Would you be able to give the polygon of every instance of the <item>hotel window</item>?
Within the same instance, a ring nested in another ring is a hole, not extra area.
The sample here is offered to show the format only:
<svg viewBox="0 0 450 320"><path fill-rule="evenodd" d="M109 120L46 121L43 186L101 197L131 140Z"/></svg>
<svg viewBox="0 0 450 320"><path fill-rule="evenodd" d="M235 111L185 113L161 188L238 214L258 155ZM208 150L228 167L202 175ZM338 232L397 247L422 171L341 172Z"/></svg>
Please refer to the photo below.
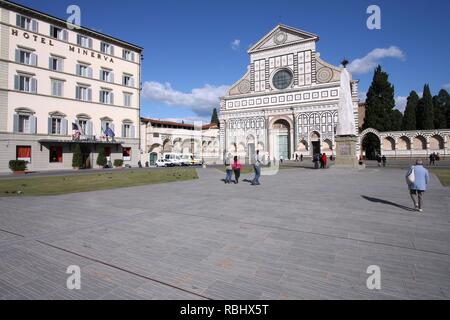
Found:
<svg viewBox="0 0 450 320"><path fill-rule="evenodd" d="M50 56L49 61L49 69L51 70L58 71L62 72L63 70L64 59L60 57L52 56Z"/></svg>
<svg viewBox="0 0 450 320"><path fill-rule="evenodd" d="M90 78L92 78L92 74L93 74L92 68L87 65L83 64L77 64L76 67L76 74L79 76Z"/></svg>
<svg viewBox="0 0 450 320"><path fill-rule="evenodd" d="M38 23L36 20L17 14L16 19L16 26L33 32L38 32Z"/></svg>
<svg viewBox="0 0 450 320"><path fill-rule="evenodd" d="M123 148L123 160L126 161L131 161L131 148L129 147L125 147L127 148Z"/></svg>
<svg viewBox="0 0 450 320"><path fill-rule="evenodd" d="M63 150L62 146L50 146L49 155L49 162L52 163L62 163L63 161Z"/></svg>
<svg viewBox="0 0 450 320"><path fill-rule="evenodd" d="M134 87L134 80L133 76L128 74L124 74L123 77L123 85L126 86L130 87Z"/></svg>
<svg viewBox="0 0 450 320"><path fill-rule="evenodd" d="M124 93L124 106L129 107L131 106L132 96L132 94L130 93Z"/></svg>
<svg viewBox="0 0 450 320"><path fill-rule="evenodd" d="M122 125L122 137L125 138L134 138L135 136L135 127L130 120L125 120L123 124Z"/></svg>
<svg viewBox="0 0 450 320"><path fill-rule="evenodd" d="M23 74L19 74L14 76L14 86L15 90L21 91L23 92L36 93L37 91L37 79L30 75Z"/></svg>
<svg viewBox="0 0 450 320"><path fill-rule="evenodd" d="M76 98L77 100L86 101L91 101L92 99L92 89L86 86L80 85L79 84L76 88Z"/></svg>
<svg viewBox="0 0 450 320"><path fill-rule="evenodd" d="M92 38L78 34L77 37L77 44L82 47L92 49Z"/></svg>
<svg viewBox="0 0 450 320"><path fill-rule="evenodd" d="M50 26L50 37L61 40L66 41L68 40L68 31L64 29L51 25Z"/></svg>
<svg viewBox="0 0 450 320"><path fill-rule="evenodd" d="M67 119L64 119L65 115L62 114L58 112L53 112L49 114L51 115L48 119L48 134L57 135L67 135L67 131L68 123Z"/></svg>
<svg viewBox="0 0 450 320"><path fill-rule="evenodd" d="M64 81L56 79L51 79L51 91L52 89L51 95L53 96L62 97L63 95L63 87Z"/></svg>
<svg viewBox="0 0 450 320"><path fill-rule="evenodd" d="M28 109L24 108L19 110L18 110L16 114L13 115L13 132L18 133L36 134L36 129L37 119L34 115L33 117L33 112Z"/></svg>
<svg viewBox="0 0 450 320"><path fill-rule="evenodd" d="M133 51L132 53L130 50L123 49L123 51L122 58L129 61L133 61L135 60L135 56Z"/></svg>
<svg viewBox="0 0 450 320"><path fill-rule="evenodd" d="M86 120L77 120L77 124L78 123L81 130L81 134L84 135L86 135L88 131L87 129L88 125L88 121Z"/></svg>
<svg viewBox="0 0 450 320"><path fill-rule="evenodd" d="M109 104L114 104L114 97L113 92L112 92L108 90L100 90L100 103Z"/></svg>
<svg viewBox="0 0 450 320"><path fill-rule="evenodd" d="M16 159L19 160L26 161L30 163L31 163L31 146L17 146L16 149Z"/></svg>
<svg viewBox="0 0 450 320"><path fill-rule="evenodd" d="M103 53L110 55L114 55L114 48L111 44L103 42L101 42L100 45L100 51Z"/></svg>
<svg viewBox="0 0 450 320"><path fill-rule="evenodd" d="M15 61L18 63L35 66L37 66L37 62L38 58L36 54L31 52L30 50L18 49L16 49L15 54Z"/></svg>
<svg viewBox="0 0 450 320"><path fill-rule="evenodd" d="M100 80L107 82L113 83L114 81L114 74L110 70L102 69L100 71Z"/></svg>

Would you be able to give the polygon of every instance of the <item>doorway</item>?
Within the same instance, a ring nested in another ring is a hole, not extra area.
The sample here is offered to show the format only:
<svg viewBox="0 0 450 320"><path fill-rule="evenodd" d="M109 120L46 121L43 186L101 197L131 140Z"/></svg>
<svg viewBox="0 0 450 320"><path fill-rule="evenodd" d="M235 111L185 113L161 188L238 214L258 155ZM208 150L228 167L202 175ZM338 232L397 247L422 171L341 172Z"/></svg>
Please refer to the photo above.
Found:
<svg viewBox="0 0 450 320"><path fill-rule="evenodd" d="M157 157L158 159L157 153L153 152L151 154L150 152L149 158L149 162L150 166L154 166L156 165Z"/></svg>

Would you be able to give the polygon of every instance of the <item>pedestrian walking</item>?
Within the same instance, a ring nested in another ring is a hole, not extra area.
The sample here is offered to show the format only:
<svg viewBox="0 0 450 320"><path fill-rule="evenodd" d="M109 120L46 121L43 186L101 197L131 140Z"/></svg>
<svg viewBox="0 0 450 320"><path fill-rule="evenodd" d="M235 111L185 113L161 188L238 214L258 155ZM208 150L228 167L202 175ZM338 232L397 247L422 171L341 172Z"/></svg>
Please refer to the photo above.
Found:
<svg viewBox="0 0 450 320"><path fill-rule="evenodd" d="M232 165L232 170L234 171L235 179L235 184L238 184L240 176L241 169L242 167L240 162L239 161L237 156L234 156L234 161Z"/></svg>
<svg viewBox="0 0 450 320"><path fill-rule="evenodd" d="M259 155L259 150L257 150L255 155L254 162L254 168L255 176L251 184L254 185L260 185L259 179L261 174L261 163Z"/></svg>
<svg viewBox="0 0 450 320"><path fill-rule="evenodd" d="M326 155L324 152L321 158L322 169L323 168L327 168L327 164L328 160Z"/></svg>
<svg viewBox="0 0 450 320"><path fill-rule="evenodd" d="M225 182L226 184L230 184L231 182L233 171L232 165L231 162L231 158L227 158L226 161L225 165L226 173Z"/></svg>
<svg viewBox="0 0 450 320"><path fill-rule="evenodd" d="M300 161L303 162L303 154L301 154L300 157Z"/></svg>
<svg viewBox="0 0 450 320"><path fill-rule="evenodd" d="M314 168L317 169L319 169L319 159L320 161L319 157L320 158L318 154L314 154L316 155L313 155Z"/></svg>
<svg viewBox="0 0 450 320"><path fill-rule="evenodd" d="M381 167L381 160L382 162L380 154L377 154L376 158L377 164L378 162L378 167Z"/></svg>
<svg viewBox="0 0 450 320"><path fill-rule="evenodd" d="M430 160L429 165L433 165L434 167L435 163L435 158L436 160L435 155L433 152L431 155L430 153L429 160Z"/></svg>
<svg viewBox="0 0 450 320"><path fill-rule="evenodd" d="M382 161L383 167L387 167L386 166L387 159L385 155L382 156Z"/></svg>
<svg viewBox="0 0 450 320"><path fill-rule="evenodd" d="M283 161L284 159L282 155L280 157L280 165L284 164L283 163Z"/></svg>
<svg viewBox="0 0 450 320"><path fill-rule="evenodd" d="M410 193L411 198L413 202L414 206L417 211L422 212L423 210L423 196L427 188L429 180L429 174L427 169L423 167L423 161L419 159L416 161L416 165L411 167L408 171L406 177L407 182Z"/></svg>

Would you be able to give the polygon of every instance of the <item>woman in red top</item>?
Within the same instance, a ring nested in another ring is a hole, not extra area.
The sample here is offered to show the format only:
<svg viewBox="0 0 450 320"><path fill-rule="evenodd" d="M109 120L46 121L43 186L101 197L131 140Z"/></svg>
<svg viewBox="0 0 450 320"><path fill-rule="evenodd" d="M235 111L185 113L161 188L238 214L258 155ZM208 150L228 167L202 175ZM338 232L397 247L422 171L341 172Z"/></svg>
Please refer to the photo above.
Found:
<svg viewBox="0 0 450 320"><path fill-rule="evenodd" d="M326 155L327 154L323 153L321 161L323 166L323 168L327 168L327 160L328 160Z"/></svg>
<svg viewBox="0 0 450 320"><path fill-rule="evenodd" d="M242 167L240 162L239 161L237 156L234 156L234 161L232 165L232 168L234 172L235 178L235 184L237 184L239 180L241 168Z"/></svg>

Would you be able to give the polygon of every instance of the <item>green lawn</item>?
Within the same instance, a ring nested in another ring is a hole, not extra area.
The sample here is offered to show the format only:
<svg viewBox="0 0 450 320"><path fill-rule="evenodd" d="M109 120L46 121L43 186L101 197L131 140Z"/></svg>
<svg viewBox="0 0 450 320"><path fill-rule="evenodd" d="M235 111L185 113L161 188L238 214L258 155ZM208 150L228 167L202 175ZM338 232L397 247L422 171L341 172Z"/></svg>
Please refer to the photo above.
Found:
<svg viewBox="0 0 450 320"><path fill-rule="evenodd" d="M450 169L433 169L435 168L429 170L434 173L439 179L444 186L450 186Z"/></svg>
<svg viewBox="0 0 450 320"><path fill-rule="evenodd" d="M198 178L196 170L192 168L187 169L169 168L159 170L127 170L115 172L84 174L78 174L65 176L45 177L38 177L19 179L0 180L0 197L11 196L31 196L54 195L101 190L144 185L197 179Z"/></svg>

